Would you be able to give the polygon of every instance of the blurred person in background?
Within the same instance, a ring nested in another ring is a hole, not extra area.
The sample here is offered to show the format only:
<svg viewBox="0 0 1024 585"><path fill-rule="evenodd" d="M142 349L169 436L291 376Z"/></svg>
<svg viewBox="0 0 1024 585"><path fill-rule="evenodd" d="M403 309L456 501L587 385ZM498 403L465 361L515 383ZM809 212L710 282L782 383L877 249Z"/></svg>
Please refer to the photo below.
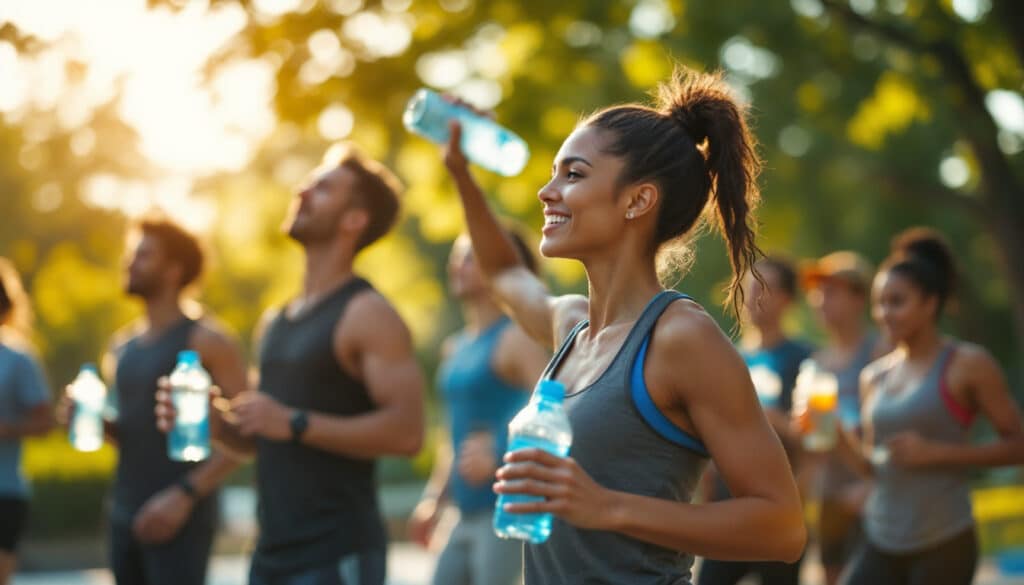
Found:
<svg viewBox="0 0 1024 585"><path fill-rule="evenodd" d="M501 539L495 534L492 523L496 495L491 486L507 445L508 423L525 404L550 356L505 315L492 298L474 257L469 237L461 236L453 245L448 264L449 291L462 305L465 322L464 329L447 339L442 348L443 360L438 373L438 384L447 410L451 445L441 449L426 489L410 520L412 539L427 546L447 502L454 503L460 518L449 534L432 579L433 585L512 585L521 582L521 544L515 540ZM537 273L537 260L519 234L509 230L509 236L530 272Z"/></svg>
<svg viewBox="0 0 1024 585"><path fill-rule="evenodd" d="M398 218L400 182L384 165L359 153L352 145L344 144L327 151L324 161L294 197L284 227L290 237L302 246L306 262L302 291L282 307L266 312L256 334L260 370L253 389L236 397L228 404L216 399L211 410L211 439L239 454L255 454L259 536L250 569L249 585L384 585L386 569L387 535L378 500L376 460L386 455L413 456L420 450L423 437L423 380L408 327L390 302L353 270L356 255L390 231ZM165 389L160 392L158 413L160 428L169 431L174 413Z"/></svg>
<svg viewBox="0 0 1024 585"><path fill-rule="evenodd" d="M0 585L7 584L16 567L16 551L27 522L30 492L28 483L21 471L22 438L45 435L53 425L49 389L39 364L29 347L31 331L31 311L28 298L23 289L19 276L11 263L0 257Z"/></svg>
<svg viewBox="0 0 1024 585"><path fill-rule="evenodd" d="M865 540L839 581L847 585L967 585L972 581L979 556L970 496L970 473L973 469L1024 464L1024 437L1020 409L1011 396L1004 373L990 353L982 347L943 335L938 323L956 288L957 272L952 251L941 234L926 228L912 228L894 237L891 253L876 275L872 288L873 316L896 349L871 364L861 373L863 437L848 432L839 444L840 453L852 467L875 482L864 509ZM979 413L989 421L999 436L984 444L970 444L968 430Z"/></svg>
<svg viewBox="0 0 1024 585"><path fill-rule="evenodd" d="M181 351L194 349L214 381L228 397L244 391L246 384L245 362L239 347L223 326L188 298L188 291L201 275L205 257L196 236L163 217L143 220L128 232L125 293L143 302L145 315L115 335L101 365L106 379L113 381L110 394L117 417L105 424L105 433L119 451L112 491L109 534L111 568L118 585L203 585L219 517L217 488L238 465L236 459L216 449L208 459L199 463L170 460L166 436L156 428L155 409L158 380L172 373ZM74 403L67 395L62 401L62 421L70 420Z"/></svg>
<svg viewBox="0 0 1024 585"><path fill-rule="evenodd" d="M799 438L790 425L790 412L793 402L793 392L801 363L811 355L812 349L807 343L789 337L784 330L783 320L797 298L798 289L796 269L791 262L778 256L769 256L758 261L755 266L763 282L748 274L745 280L746 295L743 316L743 333L740 344L740 352L748 368L760 401L769 421L783 443L793 469L798 469L800 451ZM758 575L762 585L796 585L799 581L801 563L726 561L708 558L703 561L698 576L698 585L734 585L748 575ZM729 491L713 467L708 470L703 485L712 502L730 498Z"/></svg>
<svg viewBox="0 0 1024 585"><path fill-rule="evenodd" d="M861 410L859 380L862 369L890 349L882 336L871 330L866 320L871 283L875 271L869 262L854 251L838 251L803 265L801 272L801 280L808 302L826 335L826 343L811 356L819 368L834 375L837 383L839 416L846 429L859 428ZM861 542L861 510L871 484L853 472L832 452L816 461L815 496L820 500L816 534L827 585L835 585L843 568Z"/></svg>

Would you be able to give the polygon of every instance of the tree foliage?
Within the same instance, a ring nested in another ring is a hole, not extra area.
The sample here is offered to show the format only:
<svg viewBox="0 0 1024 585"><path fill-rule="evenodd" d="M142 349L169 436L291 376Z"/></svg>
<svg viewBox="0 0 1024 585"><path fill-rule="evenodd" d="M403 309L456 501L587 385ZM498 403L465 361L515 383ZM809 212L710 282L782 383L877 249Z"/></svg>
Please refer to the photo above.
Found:
<svg viewBox="0 0 1024 585"><path fill-rule="evenodd" d="M523 135L533 154L522 176L504 180L481 171L476 174L501 210L535 233L541 222L536 190L545 182L553 155L582 114L611 103L640 99L679 62L699 68L723 68L739 94L752 103L766 167L760 222L763 248L797 258L818 256L837 249L855 249L877 262L886 255L890 235L912 224L934 224L953 239L969 284L948 324L956 334L985 343L1021 375L1024 325L1024 264L1013 260L1024 233L1021 215L1022 131L998 127L984 104L989 92L1001 89L1019 97L1024 84L1022 36L1013 1L994 1L990 12L964 16L947 0L824 0L695 2L691 0L551 1L527 0L383 0L267 0L240 3L210 1L210 11L242 6L246 15L244 28L208 60L208 78L234 63L255 59L273 65L276 125L244 170L202 176L194 187L218 214L205 239L215 258L201 299L246 338L263 310L295 293L301 269L300 255L277 230L292 191L330 143L349 112L354 122L347 137L394 167L407 184L404 219L396 233L363 254L359 267L394 300L411 323L428 365L440 338L458 323L457 310L444 293L444 260L449 243L462 229L458 207L435 146L405 132L400 120L405 102L417 87L431 84L496 108L499 121ZM40 108L0 127L1 254L11 256L28 277L38 316L40 342L54 378L67 380L80 361L97 357L110 333L138 310L120 295L118 263L125 221L122 214L82 201L83 183L99 172L146 182L159 174L139 152L137 135L119 116L116 97L75 129L52 124L55 108ZM713 308L719 306L728 269L727 257L715 237L697 240L697 263L679 286ZM583 273L575 263L549 262L552 286L562 291L581 287ZM47 43L6 24L0 34L26 55L45 49ZM70 152L85 128L95 136L96 147L83 157ZM149 1L153 10L188 10L181 1ZM960 180L941 180L942 165L962 171ZM799 314L792 325L813 332L808 315Z"/></svg>

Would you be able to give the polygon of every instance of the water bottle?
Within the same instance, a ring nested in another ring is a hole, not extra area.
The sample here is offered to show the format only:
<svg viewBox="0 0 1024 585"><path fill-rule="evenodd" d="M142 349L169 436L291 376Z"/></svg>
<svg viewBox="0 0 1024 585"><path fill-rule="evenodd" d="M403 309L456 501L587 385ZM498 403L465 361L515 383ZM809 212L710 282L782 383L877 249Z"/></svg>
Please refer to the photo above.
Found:
<svg viewBox="0 0 1024 585"><path fill-rule="evenodd" d="M539 448L560 457L568 456L573 434L568 419L563 409L565 387L555 380L541 380L529 403L509 423L509 452L526 448ZM500 494L497 500L493 523L496 534L503 538L517 538L537 544L546 541L550 534L552 525L552 515L548 513L521 514L505 512L504 504L541 501L544 497L521 494Z"/></svg>
<svg viewBox="0 0 1024 585"><path fill-rule="evenodd" d="M107 388L101 379L94 364L88 363L83 365L69 389L69 394L74 403L74 412L69 427L69 441L76 450L86 452L96 451L102 446L104 437L103 412L106 401Z"/></svg>
<svg viewBox="0 0 1024 585"><path fill-rule="evenodd" d="M208 415L211 380L209 375L202 367L198 353L194 351L183 351L178 354L178 362L170 376L171 398L176 414L174 425L168 435L168 455L171 460L180 461L201 461L210 455L210 444Z"/></svg>
<svg viewBox="0 0 1024 585"><path fill-rule="evenodd" d="M439 144L446 144L449 140L449 122L455 118L462 126L461 149L468 159L488 169L505 176L514 176L521 172L529 157L529 150L524 140L514 133L486 117L477 114L464 107L446 101L436 92L426 89L420 89L410 99L403 115L403 122L408 130Z"/></svg>

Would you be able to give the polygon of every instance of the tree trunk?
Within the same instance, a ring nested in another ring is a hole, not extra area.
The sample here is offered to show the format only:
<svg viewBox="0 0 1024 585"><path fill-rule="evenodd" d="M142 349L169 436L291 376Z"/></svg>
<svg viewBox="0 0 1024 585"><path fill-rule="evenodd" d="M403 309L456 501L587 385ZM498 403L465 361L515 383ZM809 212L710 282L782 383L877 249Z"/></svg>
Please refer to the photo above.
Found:
<svg viewBox="0 0 1024 585"><path fill-rule="evenodd" d="M981 177L979 193L983 209L981 225L990 232L998 247L1002 267L1010 293L1020 363L1024 364L1024 257L1024 191L1007 158L998 147L998 127L985 106L984 93L972 74L969 64L958 47L948 40L928 42L913 35L910 30L875 21L855 12L847 5L837 0L822 0L829 9L845 21L871 32L920 56L931 55L940 61L950 103L956 113L959 133L967 140L979 164ZM1024 29L1024 20L1003 19L1009 35L1013 37L1018 54L1024 61L1024 39L1014 34ZM1021 0L1004 0L996 5L997 16L1018 16L1024 13Z"/></svg>
<svg viewBox="0 0 1024 585"><path fill-rule="evenodd" d="M1009 39L1013 46L1016 52L1021 65L1024 66L1024 3L1019 0L995 0L992 17L997 18L1006 27Z"/></svg>
<svg viewBox="0 0 1024 585"><path fill-rule="evenodd" d="M935 47L932 52L942 60L952 105L958 116L960 130L968 142L978 162L981 175L980 195L987 209L984 222L998 245L1004 273L1007 277L1019 350L1024 364L1024 257L1024 191L1007 158L998 146L998 127L985 106L983 91L974 79L968 64L960 52L952 44L944 43Z"/></svg>

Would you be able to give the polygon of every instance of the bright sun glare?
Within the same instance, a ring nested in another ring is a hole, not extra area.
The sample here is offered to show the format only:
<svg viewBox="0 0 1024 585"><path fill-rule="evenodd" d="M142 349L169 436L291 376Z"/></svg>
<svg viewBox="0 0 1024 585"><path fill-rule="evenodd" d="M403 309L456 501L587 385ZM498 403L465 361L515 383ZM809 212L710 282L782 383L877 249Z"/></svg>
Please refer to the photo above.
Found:
<svg viewBox="0 0 1024 585"><path fill-rule="evenodd" d="M117 208L133 216L157 204L197 230L207 227L214 217L210 203L192 195L193 180L212 173L241 170L276 123L271 102L275 89L274 66L259 59L236 60L217 70L212 79L204 79L203 70L213 53L228 46L247 23L246 11L235 3L224 3L209 9L204 2L193 2L177 12L164 8L147 9L145 0L105 0L101 11L94 3L71 0L7 0L0 3L0 23L12 22L23 32L47 42L47 48L35 55L20 55L10 43L0 41L0 67L4 81L0 86L0 112L14 122L29 112L51 112L60 129L73 132L87 123L95 110L113 99L119 87L118 116L138 133L140 151L154 165L156 178L150 183L120 180L111 176L94 177L83 185L83 197L92 204ZM99 134L73 143L77 154L86 154L105 137Z"/></svg>
<svg viewBox="0 0 1024 585"><path fill-rule="evenodd" d="M20 55L13 44L0 40L0 115L14 125L32 115L32 124L22 124L27 145L19 158L28 171L45 174L41 157L32 155L31 148L57 130L71 133L71 152L84 157L98 147L121 148L106 142L111 137L89 127L94 111L116 99L117 116L138 134L138 150L154 168L144 170L145 180L98 173L84 181L79 190L84 201L134 216L159 206L193 229L205 230L215 222L216 212L211 199L193 193L196 180L216 173L241 171L278 123L271 103L276 90L276 62L271 59L235 57L208 73L211 56L232 47L251 19L265 25L289 11L309 9L314 0L253 0L248 13L238 2L219 2L212 8L209 0L173 0L182 9L148 8L146 0L0 0L0 26L10 21L20 31L44 41L41 52ZM412 44L414 19L407 11L411 0L382 0L381 10L364 8L364 0L327 0L326 8L346 17L342 28L316 30L305 40L311 56L299 71L298 82L314 87L332 76L346 77L355 69L358 53L375 58L400 55ZM501 78L509 64L500 46L505 31L495 24L484 25L461 47L423 54L416 63L416 72L426 84L454 92L487 109L502 100ZM782 65L777 55L740 35L725 42L720 56L735 82L750 83L777 75ZM1019 92L996 89L987 95L986 104L1000 127L1000 146L1010 155L1024 150L1024 101ZM639 0L631 13L630 28L638 38L656 38L675 24L666 0ZM352 112L336 102L319 113L316 126L323 138L332 141L348 136L355 122ZM952 0L953 11L968 23L981 20L991 11L991 0ZM57 183L45 183L31 198L40 213L57 208L63 196ZM965 165L955 157L947 159L939 174L948 185L965 185ZM809 138L793 127L781 140L787 153L798 156L810 147ZM571 45L599 42L601 30L576 27L568 39ZM794 10L813 19L821 15L811 0L791 0ZM465 8L465 0L441 0L442 8L455 11ZM864 0L857 5L873 10L874 0Z"/></svg>

